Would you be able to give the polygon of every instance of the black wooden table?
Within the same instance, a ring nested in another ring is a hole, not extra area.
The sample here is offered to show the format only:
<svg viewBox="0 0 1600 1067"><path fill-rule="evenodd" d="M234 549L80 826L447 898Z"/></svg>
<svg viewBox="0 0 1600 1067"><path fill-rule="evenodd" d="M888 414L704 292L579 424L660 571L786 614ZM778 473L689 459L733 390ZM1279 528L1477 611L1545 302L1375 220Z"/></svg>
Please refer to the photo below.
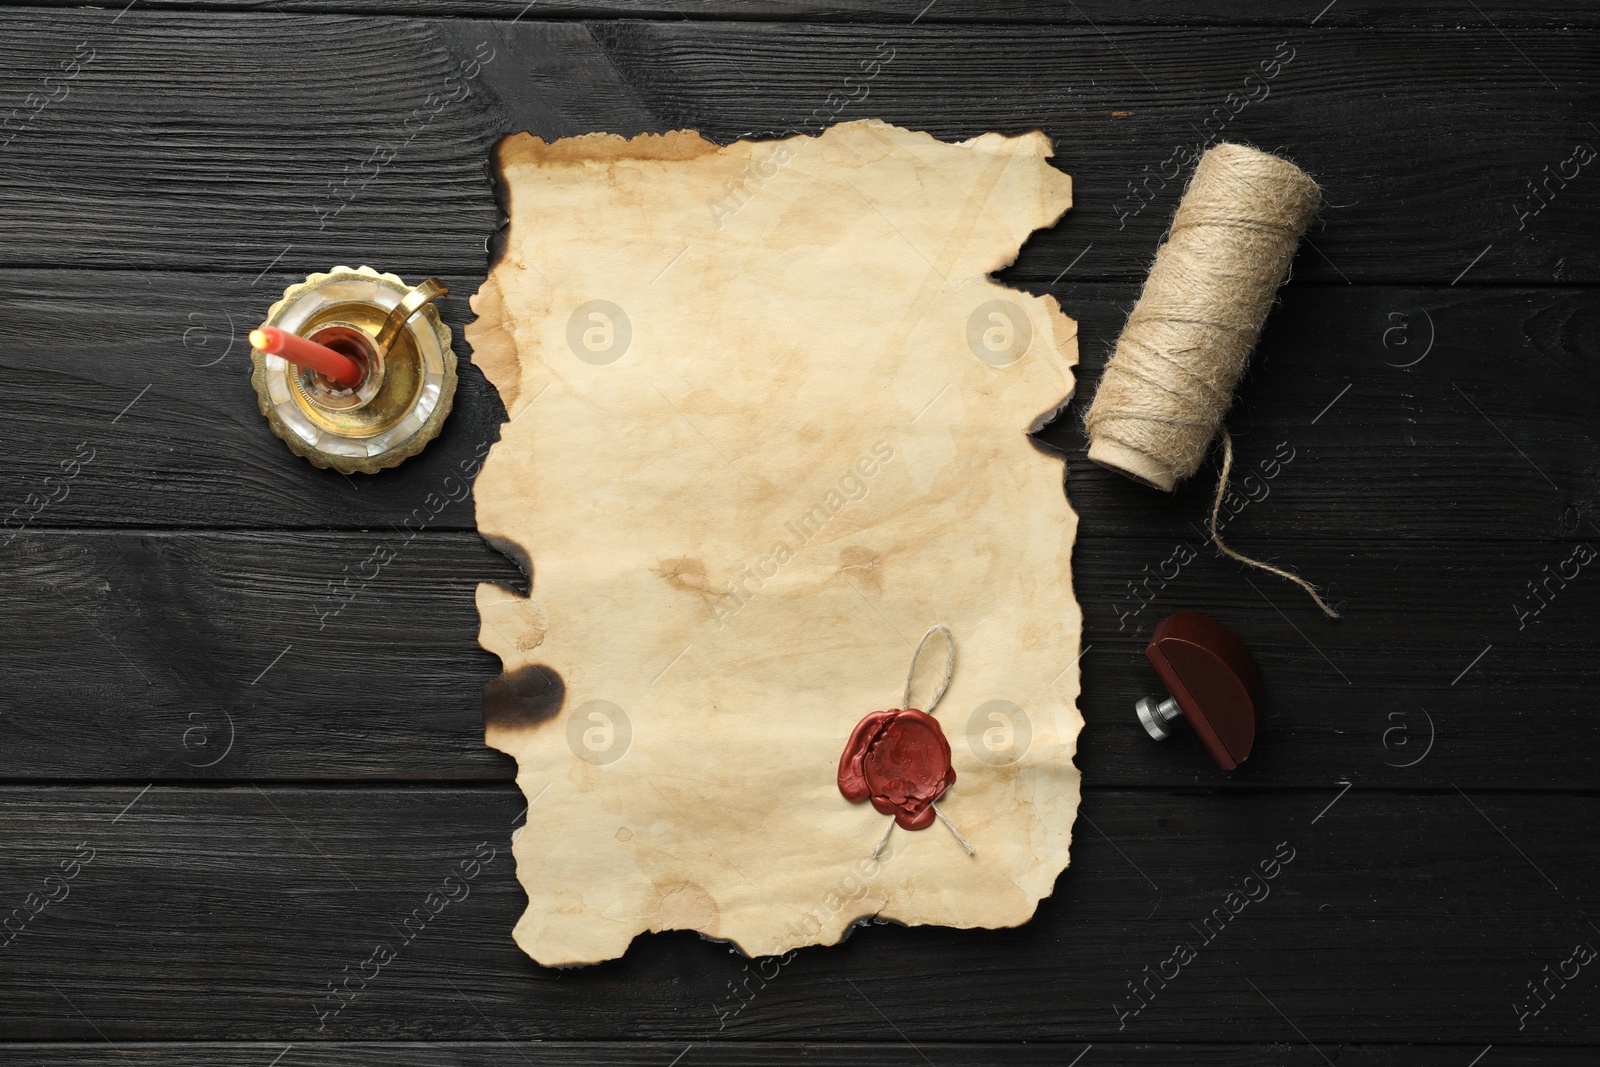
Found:
<svg viewBox="0 0 1600 1067"><path fill-rule="evenodd" d="M5 597L0 602L0 1064L239 1064L858 1064L1583 1065L1600 1045L1597 825L1600 317L1600 10L1585 2L1342 0L1263 6L1243 0L893 0L141 0L94 10L37 0L0 9L0 429ZM465 363L456 412L439 442L405 467L369 479L313 470L270 435L248 387L248 332L288 282L341 263L447 280L446 317L458 333L501 220L487 163L501 134L699 130L716 140L873 116L950 139L1044 129L1075 184L1076 209L1028 245L1004 281L1055 296L1081 324L1080 398L1045 438L1069 453L1068 495L1083 519L1074 570L1085 615L1083 801L1071 866L1025 928L994 932L875 926L776 968L685 933L641 938L621 960L581 970L541 970L509 938L523 902L507 847L523 806L508 760L482 746L479 692L498 664L475 645L474 583L522 578L475 535L470 502L453 504L412 538L399 524L505 417L483 376ZM1325 183L1326 201L1231 416L1242 475L1229 540L1329 584L1346 617L1328 622L1289 586L1216 557L1198 532L1214 467L1168 498L1085 463L1077 422L1181 189L1174 160L1218 136L1285 151ZM1140 649L1154 623L1181 607L1225 618L1257 649L1273 698L1253 757L1234 775L1216 773L1192 739L1149 742L1130 710L1152 681ZM399 927L459 861L493 855L464 898L403 939ZM318 619L325 590L381 545L399 555L346 611ZM397 955L338 1015L324 1015L327 994L385 942ZM842 80L885 43L895 54L863 98L839 103ZM1240 897L1248 874L1288 853L1264 898Z"/></svg>

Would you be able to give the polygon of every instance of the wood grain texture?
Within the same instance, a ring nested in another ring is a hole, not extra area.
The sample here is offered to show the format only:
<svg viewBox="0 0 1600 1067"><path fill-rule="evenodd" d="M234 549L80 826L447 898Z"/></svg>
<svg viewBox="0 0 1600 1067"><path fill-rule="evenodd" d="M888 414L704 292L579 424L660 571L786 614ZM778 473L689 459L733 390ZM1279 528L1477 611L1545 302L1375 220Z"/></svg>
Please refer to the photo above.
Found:
<svg viewBox="0 0 1600 1067"><path fill-rule="evenodd" d="M1447 1067L1593 1063L1600 996L1587 968L1531 1019L1528 986L1600 933L1586 887L1596 875L1595 573L1550 579L1580 544L1600 545L1600 299L1595 166L1551 180L1580 142L1594 147L1600 10L1576 0L1317 0L1293 6L1183 0L550 0L144 0L127 10L34 0L0 8L0 328L0 521L24 508L25 532L0 531L0 909L33 909L81 843L96 850L61 900L0 933L0 1064L69 1067L140 1061L222 1065L992 1063ZM454 418L424 456L377 479L344 479L300 462L269 434L250 397L244 335L288 282L341 262L448 280L445 316L459 332L501 225L487 155L501 134L700 129L718 141L818 122L875 115L948 138L1043 128L1074 181L1076 208L1001 275L1010 285L1056 295L1081 324L1078 399L1042 439L1069 454L1067 492L1082 521L1073 571L1086 616L1081 764L1087 792L1072 864L1033 924L999 933L869 927L843 945L756 967L686 933L644 938L619 962L574 972L540 970L514 949L508 931L524 903L504 847L522 806L508 762L482 746L477 690L497 666L475 647L471 584L521 576L478 539L458 486L505 413L467 361ZM1226 528L1232 542L1331 585L1347 618L1326 623L1287 586L1216 559L1199 536L1213 467L1167 498L1085 463L1077 423L1180 191L1171 162L1221 126L1224 136L1287 152L1324 182L1328 205L1273 316L1232 418L1247 503ZM1252 760L1225 778L1184 734L1157 745L1136 728L1130 703L1154 682L1139 649L1156 620L1179 607L1211 611L1240 630L1263 661L1272 703ZM1297 859L1124 1028L1131 990L1285 839ZM327 984L359 971L379 940L401 950L368 990L318 1030ZM497 857L416 936L417 911L485 840ZM380 545L403 550L336 616L326 595ZM1229 100L1283 41L1295 58L1234 115ZM882 41L896 56L862 92L844 81ZM82 444L96 451L60 497L62 466ZM62 62L92 48L95 59L64 84Z"/></svg>
<svg viewBox="0 0 1600 1067"><path fill-rule="evenodd" d="M1513 1003L1525 983L1596 935L1587 923L1597 856L1569 845L1595 830L1600 796L1492 796L1452 790L1420 796L1329 786L1290 793L1100 792L1085 803L1073 863L1030 925L1004 932L870 926L837 948L804 950L752 978L739 1012L730 984L746 981L745 960L687 933L648 936L617 962L560 972L536 967L504 935L523 903L505 848L523 803L514 790L173 788L0 789L0 831L8 844L7 899L21 899L83 844L94 851L60 902L48 906L7 946L0 981L10 1040L248 1040L481 1040L485 1032L521 1040L662 1040L894 1041L897 1029L919 1041L1183 1041L1198 1017L1224 1019L1231 1042L1311 1042L1588 1043L1600 1036L1600 989L1575 980L1519 1032ZM1118 1020L1135 1003L1126 985L1155 970L1181 941L1197 954L1137 1015ZM1201 923L1274 854L1291 857L1232 917ZM369 983L334 1016L318 1019L328 986L351 974ZM427 901L476 852L483 862L442 907ZM361 966L381 943L394 955L375 975ZM706 811L701 827L712 843L728 826ZM95 961L68 976L61 960ZM434 912L405 926L415 908Z"/></svg>
<svg viewBox="0 0 1600 1067"><path fill-rule="evenodd" d="M0 1066L11 1067L105 1067L120 1051L136 1062L154 1061L172 1067L258 1067L283 1054L282 1067L353 1067L377 1063L397 1067L501 1067L510 1062L530 1062L545 1067L662 1067L681 1054L683 1067L773 1067L801 1062L826 1067L859 1067L862 1063L889 1067L977 1067L993 1063L1070 1067L1075 1056L1083 1056L1082 1065L1137 1065L1141 1067L1326 1067L1324 1056L1337 1055L1340 1067L1460 1067L1485 1050L1481 1045L1381 1045L1342 1043L1314 1047L1291 1036L1287 1041L1264 1045L1127 1042L1112 1041L1026 1044L917 1042L812 1044L713 1040L697 1042L509 1042L306 1042L285 1051L286 1043L138 1043L48 1044L0 1045ZM1495 1044L1493 1062L1510 1067L1588 1067L1593 1053L1583 1048Z"/></svg>
<svg viewBox="0 0 1600 1067"><path fill-rule="evenodd" d="M1438 0L1422 5L1409 0L1342 0L1337 4L1265 5L1244 0L1141 0L1136 4L1110 0L1078 0L1066 5L1048 0L628 0L416 0L141 0L140 8L240 13L269 12L467 17L531 21L581 18L830 22L916 25L946 22L998 24L1011 23L1092 26L1147 25L1177 26L1200 25L1305 27L1407 27L1592 28L1600 22L1594 9L1580 0L1549 0L1535 9L1512 0ZM75 0L8 0L0 6L71 7Z"/></svg>
<svg viewBox="0 0 1600 1067"><path fill-rule="evenodd" d="M1347 617L1327 622L1288 584L1242 572L1190 535L1174 561L1174 543L1087 534L1077 543L1077 585L1086 620L1082 709L1088 724L1077 754L1087 790L1114 785L1319 786L1335 779L1418 790L1469 782L1482 789L1593 789L1600 729L1592 711L1592 573L1551 592L1542 612L1525 584L1543 580L1583 542L1510 545L1292 541L1278 546L1278 558L1332 584ZM398 534L146 533L24 533L0 555L13 580L0 612L9 645L8 743L0 748L0 777L7 779L509 779L511 762L484 747L480 691L500 665L476 646L475 582L514 579L513 569L472 534ZM1159 686L1141 651L1156 623L1172 611L1199 605L1234 626L1262 663L1270 705L1252 757L1231 777L1217 773L1187 732L1159 746L1135 725L1132 702ZM327 595L382 545L396 556L369 581L352 581L350 601ZM951 709L955 744L962 744L972 709Z"/></svg>
<svg viewBox="0 0 1600 1067"><path fill-rule="evenodd" d="M372 261L400 274L480 271L499 217L484 164L498 137L520 129L551 137L603 129L625 134L693 127L716 141L870 115L950 139L1042 129L1056 141L1058 164L1073 175L1079 208L1033 247L1022 268L1044 281L1072 266L1085 278L1141 278L1181 188L1179 157L1217 133L1287 152L1325 185L1329 207L1299 268L1302 279L1447 283L1466 272L1473 282L1594 282L1600 255L1582 235L1600 200L1600 184L1584 172L1549 189L1550 206L1522 220L1537 202L1528 188L1590 139L1599 46L1591 35L1560 31L1311 29L878 26L620 21L577 24L131 11L113 26L108 14L6 10L0 20L0 92L20 102L32 91L65 92L14 137L0 186L1 266L56 265L306 273L345 261ZM43 83L84 42L96 60L63 87ZM894 60L865 82L860 62L885 43Z"/></svg>
<svg viewBox="0 0 1600 1067"><path fill-rule="evenodd" d="M1217 557L1192 530L1175 560L1176 543L1087 533L1076 548L1076 579L1086 620L1081 709L1088 723L1077 756L1088 789L1118 786L1321 787L1336 779L1392 788L1594 788L1600 722L1593 714L1593 574L1585 572L1565 590L1552 585L1547 608L1523 618L1538 603L1527 590L1588 542L1508 544L1290 541L1272 546L1280 559L1331 585L1347 617L1326 621L1290 586ZM0 556L11 581L0 605L0 632L8 633L7 744L0 747L0 779L89 780L422 779L511 780L511 763L482 745L481 687L496 675L499 661L476 647L475 582L516 580L514 569L473 534L319 533L166 532L23 533ZM1186 731L1158 746L1137 727L1132 703L1159 686L1141 651L1155 624L1168 613L1199 605L1236 628L1262 663L1271 702L1252 758L1232 776L1217 773ZM362 563L381 545L397 557L368 581ZM964 744L972 708L950 709L953 743ZM355 575L345 598L330 599L327 584Z"/></svg>
<svg viewBox="0 0 1600 1067"><path fill-rule="evenodd" d="M1270 502L1251 503L1232 528L1256 547L1284 537L1417 542L1472 538L1518 541L1600 534L1582 523L1600 507L1600 439L1586 431L1600 387L1600 295L1581 288L1417 288L1294 284L1284 290L1229 421L1239 450L1240 478L1281 454L1295 457L1269 485ZM0 469L0 522L35 495L84 442L97 456L29 526L400 528L432 493L459 495L449 479L474 468L474 457L497 436L505 410L478 371L463 361L456 407L441 436L422 456L376 478L313 470L271 435L249 389L248 333L290 277L227 275L50 270L0 273L0 362L8 385L0 397L0 441L9 459ZM1014 282L1056 296L1079 322L1080 382L1074 402L1042 438L1068 454L1068 495L1088 533L1173 540L1190 537L1209 506L1216 468L1208 465L1170 499L1084 461L1079 423L1138 286L1062 281L1053 286ZM442 303L460 354L473 277L445 276L453 291ZM471 506L453 500L428 521L428 529L473 529Z"/></svg>

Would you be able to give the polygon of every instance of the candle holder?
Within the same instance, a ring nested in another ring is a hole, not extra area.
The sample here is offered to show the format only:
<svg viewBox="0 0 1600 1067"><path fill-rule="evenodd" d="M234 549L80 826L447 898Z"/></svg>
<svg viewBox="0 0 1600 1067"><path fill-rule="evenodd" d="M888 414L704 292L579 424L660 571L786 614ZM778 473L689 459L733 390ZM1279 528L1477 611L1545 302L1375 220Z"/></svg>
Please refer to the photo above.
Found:
<svg viewBox="0 0 1600 1067"><path fill-rule="evenodd" d="M261 411L275 434L315 466L350 473L376 473L419 453L439 432L450 411L457 382L457 366L449 331L431 302L449 291L433 278L412 287L395 275L342 266L290 286L269 310L265 324L333 349L361 366L361 378L350 386L257 348L252 350L253 382Z"/></svg>

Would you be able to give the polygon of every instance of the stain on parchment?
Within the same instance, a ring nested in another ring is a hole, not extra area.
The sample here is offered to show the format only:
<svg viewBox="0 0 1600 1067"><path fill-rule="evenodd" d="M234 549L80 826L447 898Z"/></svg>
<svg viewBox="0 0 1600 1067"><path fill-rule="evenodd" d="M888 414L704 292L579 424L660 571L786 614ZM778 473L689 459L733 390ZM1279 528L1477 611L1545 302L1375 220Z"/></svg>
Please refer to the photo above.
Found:
<svg viewBox="0 0 1600 1067"><path fill-rule="evenodd" d="M696 930L707 936L714 936L720 924L720 910L714 898L702 887L694 883L685 881L668 887L658 887L659 896L655 904L657 928L663 930L685 929Z"/></svg>
<svg viewBox="0 0 1600 1067"><path fill-rule="evenodd" d="M690 558L661 559L656 568L656 574L675 589L688 592L696 592L706 595L717 594L711 587L707 569L701 560Z"/></svg>
<svg viewBox="0 0 1600 1067"><path fill-rule="evenodd" d="M865 591L881 594L883 590L883 582L881 572L881 554L873 550L859 546L845 546L839 551L840 570Z"/></svg>

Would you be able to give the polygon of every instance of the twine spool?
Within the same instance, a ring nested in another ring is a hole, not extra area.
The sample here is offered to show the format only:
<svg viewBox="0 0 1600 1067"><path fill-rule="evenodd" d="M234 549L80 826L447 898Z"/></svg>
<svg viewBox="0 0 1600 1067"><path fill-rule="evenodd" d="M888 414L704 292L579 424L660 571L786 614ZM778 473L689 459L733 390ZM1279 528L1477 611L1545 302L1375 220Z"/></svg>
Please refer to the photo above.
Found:
<svg viewBox="0 0 1600 1067"><path fill-rule="evenodd" d="M1085 420L1089 460L1169 493L1198 469L1221 425L1279 287L1286 276L1300 239L1321 205L1320 190L1314 180L1288 161L1246 146L1222 142L1204 153L1184 194L1137 303L1130 314ZM1221 542L1214 523L1227 477L1224 471L1212 513L1212 539L1226 555L1301 583L1328 615L1338 617L1309 584L1289 573L1236 553ZM1226 466L1231 465L1231 441L1223 430Z"/></svg>

